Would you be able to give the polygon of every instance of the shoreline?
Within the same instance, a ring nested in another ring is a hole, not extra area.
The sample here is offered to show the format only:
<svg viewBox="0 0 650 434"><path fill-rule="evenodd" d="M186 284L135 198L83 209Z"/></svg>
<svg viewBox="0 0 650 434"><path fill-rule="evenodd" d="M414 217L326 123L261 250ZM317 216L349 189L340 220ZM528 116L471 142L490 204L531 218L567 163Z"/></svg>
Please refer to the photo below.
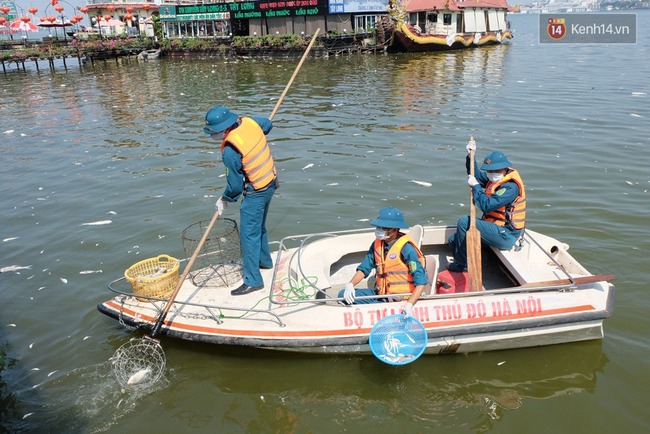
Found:
<svg viewBox="0 0 650 434"><path fill-rule="evenodd" d="M92 63L97 60L103 61L135 56L146 50L160 50L160 56L179 57L197 55L215 57L259 56L287 56L302 55L309 41L307 37L292 35L252 37L240 37L227 40L198 40L168 39L159 44L150 38L128 39L124 38L108 39L100 39L85 41L74 39L70 41L23 41L0 44L0 60L4 74L14 64L20 69L26 70L25 63L31 61L35 62L38 71L40 62L47 61L50 69L54 69L54 60L62 59L66 68L66 60L75 58L81 63L88 60ZM373 35L368 33L324 35L319 36L310 56L324 56L344 54L385 52L387 48L386 44L375 45Z"/></svg>

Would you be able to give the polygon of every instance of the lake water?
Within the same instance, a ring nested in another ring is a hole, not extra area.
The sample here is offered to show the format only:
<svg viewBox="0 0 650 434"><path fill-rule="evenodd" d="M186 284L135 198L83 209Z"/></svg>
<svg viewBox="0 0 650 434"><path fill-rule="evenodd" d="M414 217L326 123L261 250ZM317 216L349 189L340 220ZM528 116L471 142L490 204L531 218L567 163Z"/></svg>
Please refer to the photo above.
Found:
<svg viewBox="0 0 650 434"><path fill-rule="evenodd" d="M469 211L463 148L471 134L476 138L479 158L495 148L506 152L528 184L529 227L568 243L574 256L593 273L614 273L617 290L614 316L606 321L603 341L467 355L425 356L409 366L390 367L369 356L307 356L161 340L169 362L164 381L144 394L121 393L107 362L118 346L137 335L97 312L96 305L110 296L105 286L137 261L163 253L184 257L180 232L192 223L210 218L225 181L217 147L202 132L203 115L213 105L224 104L241 114L269 116L299 59L221 58L163 58L155 62L102 62L81 67L72 59L67 68L13 71L0 76L0 267L15 265L31 268L0 274L0 432L115 433L154 432L301 433L375 432L650 433L650 357L648 280L650 159L649 12L639 12L636 45L539 45L537 16L511 15L515 38L510 45L439 54L351 56L307 59L279 110L270 137L282 184L273 201L268 226L274 241L291 234L366 227L378 209L391 204L405 211L409 224L452 223ZM227 215L238 218L238 206L230 206Z"/></svg>

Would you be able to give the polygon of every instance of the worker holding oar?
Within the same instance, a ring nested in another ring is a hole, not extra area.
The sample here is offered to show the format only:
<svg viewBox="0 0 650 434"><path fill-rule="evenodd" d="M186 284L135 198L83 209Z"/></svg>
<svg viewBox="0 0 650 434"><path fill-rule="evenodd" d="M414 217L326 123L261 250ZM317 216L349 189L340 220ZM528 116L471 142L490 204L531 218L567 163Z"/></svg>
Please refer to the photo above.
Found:
<svg viewBox="0 0 650 434"><path fill-rule="evenodd" d="M270 269L273 264L269 249L267 232L265 224L272 197L278 185L275 165L265 137L273 128L272 120L261 117L240 117L224 106L212 107L206 114L204 131L221 144L222 159L226 169L227 181L226 189L215 203L220 216L229 202L235 202L243 195L240 211L240 239L242 248L244 275L244 281L241 286L231 291L231 295L242 295L262 289L265 285L259 268Z"/></svg>
<svg viewBox="0 0 650 434"><path fill-rule="evenodd" d="M483 213L482 217L475 220L476 227L480 233L480 240L486 244L502 250L508 250L513 247L522 234L525 225L526 205L526 196L524 184L518 171L513 168L506 155L499 151L490 152L485 158L479 170L478 166L473 160L473 154L476 149L476 142L471 138L466 147L467 153L466 165L468 174L468 184L472 190L474 203ZM474 246L466 246L467 231L470 227L470 216L463 216L458 219L456 232L448 239L455 261L447 266L450 271L459 272L467 271L468 265L468 250ZM472 169L475 174L471 175Z"/></svg>

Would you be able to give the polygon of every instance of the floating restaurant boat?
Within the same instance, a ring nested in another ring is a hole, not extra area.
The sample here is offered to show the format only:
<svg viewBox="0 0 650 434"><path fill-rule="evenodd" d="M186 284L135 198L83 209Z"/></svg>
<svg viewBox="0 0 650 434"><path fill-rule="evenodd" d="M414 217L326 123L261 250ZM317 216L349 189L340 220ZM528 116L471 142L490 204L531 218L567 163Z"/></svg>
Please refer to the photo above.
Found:
<svg viewBox="0 0 650 434"><path fill-rule="evenodd" d="M381 20L378 26L379 39L389 41L389 49L396 51L419 52L467 48L501 43L513 37L507 18L508 5L506 0L474 0L466 2L462 0L403 0L399 2L392 2L388 16Z"/></svg>
<svg viewBox="0 0 650 434"><path fill-rule="evenodd" d="M265 289L234 297L229 292L243 283L238 263L212 265L198 269L183 283L168 313L160 334L184 340L311 353L370 354L369 334L374 324L382 317L400 312L401 300L346 306L336 297L355 271L374 239L370 229L290 236L282 239L273 254L274 268L263 271ZM451 253L446 241L456 227L417 225L408 230L425 255L427 275L430 283L412 311L425 326L428 338L425 354L460 353L529 347L603 338L603 321L613 313L614 291L611 275L592 275L568 253L568 246L550 237L528 230L517 247L509 251L500 251L483 245L482 290L468 291L466 273L451 273L445 269ZM136 295L122 277L108 284L115 296L97 306L99 311L128 326L151 329L166 305L166 298ZM372 287L374 279L372 275L356 287ZM237 271L235 280L227 276L234 267Z"/></svg>

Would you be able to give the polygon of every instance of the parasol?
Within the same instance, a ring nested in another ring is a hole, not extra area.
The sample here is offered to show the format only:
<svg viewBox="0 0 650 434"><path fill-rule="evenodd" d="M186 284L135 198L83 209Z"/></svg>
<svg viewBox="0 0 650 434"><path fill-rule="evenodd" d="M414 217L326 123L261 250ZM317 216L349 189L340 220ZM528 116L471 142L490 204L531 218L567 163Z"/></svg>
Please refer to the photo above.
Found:
<svg viewBox="0 0 650 434"><path fill-rule="evenodd" d="M39 23L38 26L47 28L54 27L64 27L73 26L74 24L68 20L63 22L62 21L61 19L56 19L56 20L52 22L46 21Z"/></svg>
<svg viewBox="0 0 650 434"><path fill-rule="evenodd" d="M112 18L108 21L102 20L99 21L101 27L120 27L125 25L125 23L117 19Z"/></svg>
<svg viewBox="0 0 650 434"><path fill-rule="evenodd" d="M34 32L39 31L38 27L30 21L24 21L20 19L16 19L9 24L9 28L14 31L18 32L22 31L23 32Z"/></svg>

